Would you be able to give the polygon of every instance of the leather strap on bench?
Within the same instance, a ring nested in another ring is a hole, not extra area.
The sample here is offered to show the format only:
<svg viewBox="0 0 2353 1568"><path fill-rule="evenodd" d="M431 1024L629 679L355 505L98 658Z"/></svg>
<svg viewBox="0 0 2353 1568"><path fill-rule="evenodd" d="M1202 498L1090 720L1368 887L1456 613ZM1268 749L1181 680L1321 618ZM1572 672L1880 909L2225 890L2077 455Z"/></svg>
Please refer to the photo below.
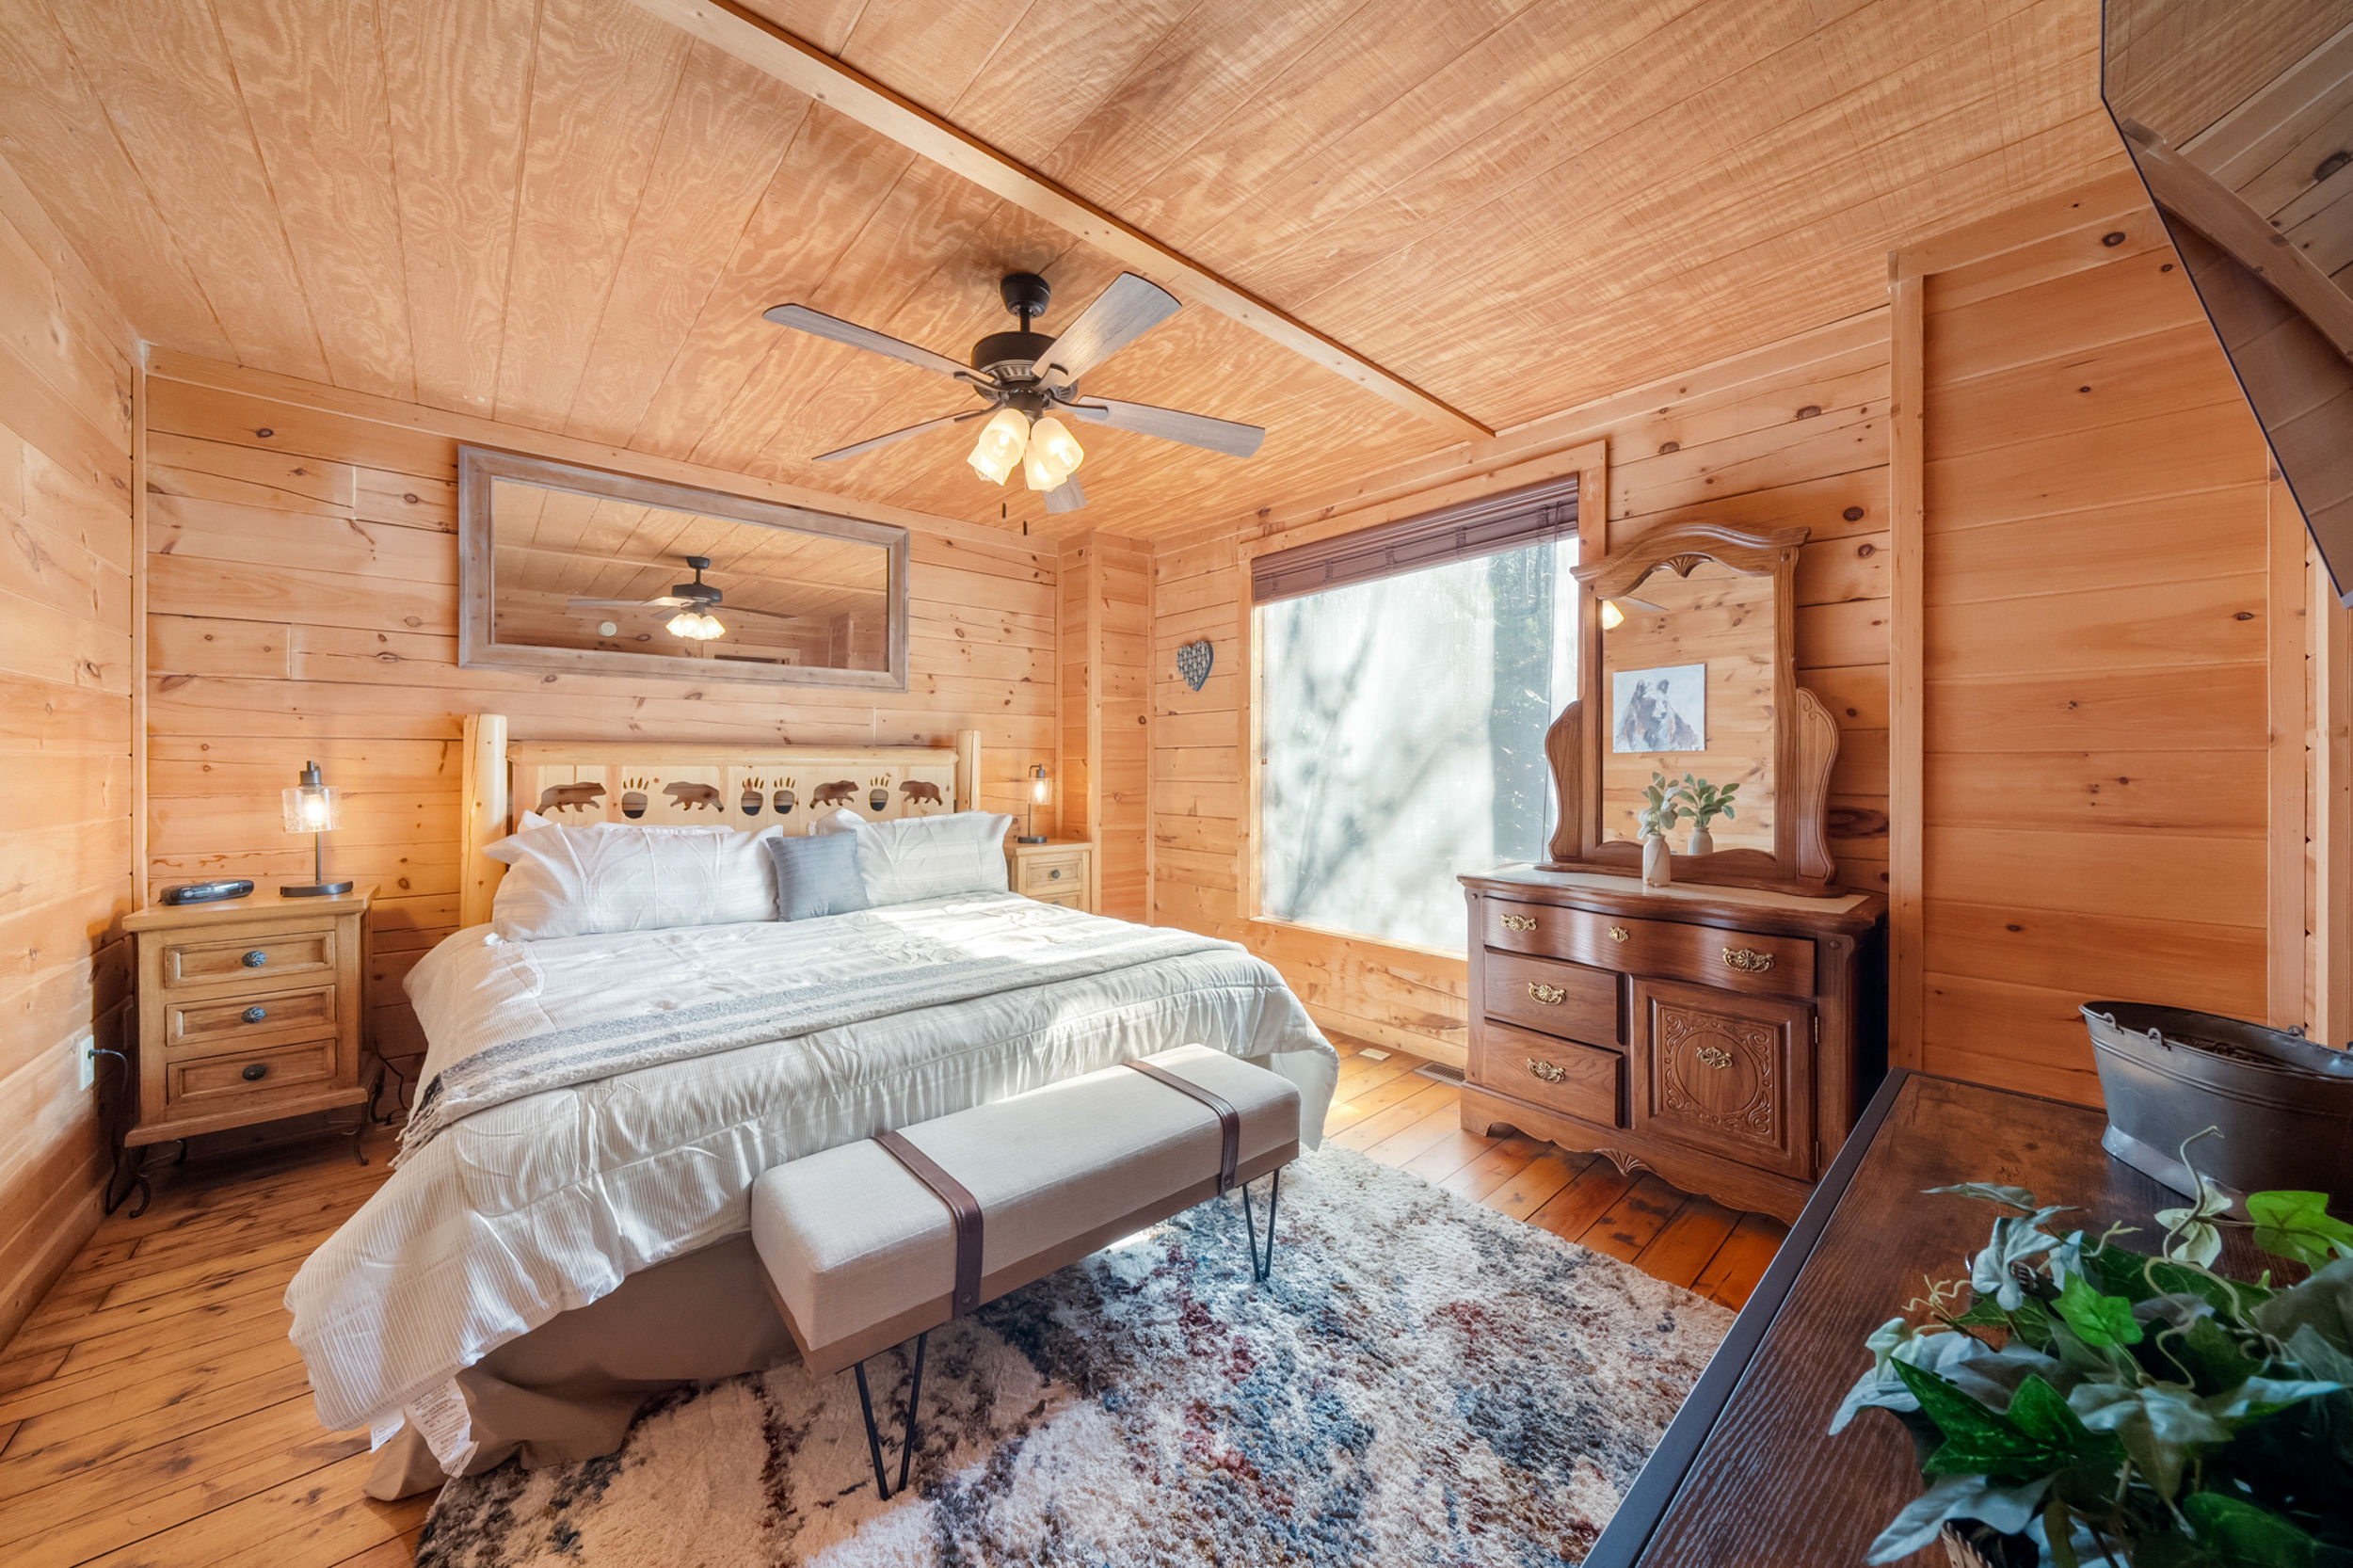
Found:
<svg viewBox="0 0 2353 1568"><path fill-rule="evenodd" d="M1128 1060L1126 1065L1190 1096L1212 1111L1221 1119L1222 1151L1217 1191L1221 1195L1233 1187L1239 1163L1241 1118L1235 1107L1220 1096L1157 1064L1138 1060Z"/></svg>
<svg viewBox="0 0 2353 1568"><path fill-rule="evenodd" d="M874 1140L938 1197L951 1212L954 1239L955 1269L951 1318L970 1316L980 1304L984 1222L982 1208L969 1191L896 1130L877 1134Z"/></svg>

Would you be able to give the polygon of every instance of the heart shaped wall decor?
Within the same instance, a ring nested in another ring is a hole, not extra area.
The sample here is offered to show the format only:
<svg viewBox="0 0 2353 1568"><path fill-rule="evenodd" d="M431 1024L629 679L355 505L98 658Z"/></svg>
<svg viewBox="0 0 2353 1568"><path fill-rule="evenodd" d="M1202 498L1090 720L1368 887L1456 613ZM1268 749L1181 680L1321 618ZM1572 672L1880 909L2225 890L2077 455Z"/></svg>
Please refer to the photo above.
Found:
<svg viewBox="0 0 2353 1568"><path fill-rule="evenodd" d="M1181 646L1176 651L1176 664L1178 671L1193 691L1197 692L1202 688L1209 675L1213 664L1213 647L1207 639Z"/></svg>

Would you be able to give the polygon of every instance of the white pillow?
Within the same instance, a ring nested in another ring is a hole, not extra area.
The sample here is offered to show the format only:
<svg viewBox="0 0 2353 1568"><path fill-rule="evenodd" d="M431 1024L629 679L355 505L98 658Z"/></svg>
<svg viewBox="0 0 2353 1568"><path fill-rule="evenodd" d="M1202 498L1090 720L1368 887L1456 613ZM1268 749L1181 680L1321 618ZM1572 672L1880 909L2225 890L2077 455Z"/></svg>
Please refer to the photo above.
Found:
<svg viewBox="0 0 2353 1568"><path fill-rule="evenodd" d="M608 823L579 826L548 825L522 830L488 845L484 853L509 865L492 904L492 931L503 939L515 940L776 920L775 878L765 841L781 831L774 826L755 835L716 827L648 827Z"/></svg>
<svg viewBox="0 0 2353 1568"><path fill-rule="evenodd" d="M959 813L871 823L861 826L857 842L859 872L871 907L972 892L1007 891L1010 884L1002 841L1013 822L1009 815L977 812Z"/></svg>
<svg viewBox="0 0 2353 1568"><path fill-rule="evenodd" d="M813 836L856 831L868 825L867 820L851 808L838 808L811 823L809 833Z"/></svg>

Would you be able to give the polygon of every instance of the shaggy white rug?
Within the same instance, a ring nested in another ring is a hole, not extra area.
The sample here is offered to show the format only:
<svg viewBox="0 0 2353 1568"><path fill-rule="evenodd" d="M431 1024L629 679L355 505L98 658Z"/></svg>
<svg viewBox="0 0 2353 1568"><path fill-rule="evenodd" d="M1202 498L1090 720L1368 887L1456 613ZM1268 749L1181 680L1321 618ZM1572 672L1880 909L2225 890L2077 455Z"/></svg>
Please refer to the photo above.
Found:
<svg viewBox="0 0 2353 1568"><path fill-rule="evenodd" d="M1075 1568L1187 1568L1198 1564L1510 1564L1577 1562L1590 1547L1730 1322L1721 1307L1347 1150L1327 1148L1286 1171L1273 1278L1252 1281L1238 1199L1212 1202L996 1303L931 1336L913 1483L887 1505L877 1500L853 1379L811 1379L798 1364L678 1393L647 1407L618 1454L564 1469L525 1473L516 1464L445 1486L424 1528L417 1560L427 1568L690 1568L1068 1564ZM893 1479L906 1362L887 1355L869 1366Z"/></svg>

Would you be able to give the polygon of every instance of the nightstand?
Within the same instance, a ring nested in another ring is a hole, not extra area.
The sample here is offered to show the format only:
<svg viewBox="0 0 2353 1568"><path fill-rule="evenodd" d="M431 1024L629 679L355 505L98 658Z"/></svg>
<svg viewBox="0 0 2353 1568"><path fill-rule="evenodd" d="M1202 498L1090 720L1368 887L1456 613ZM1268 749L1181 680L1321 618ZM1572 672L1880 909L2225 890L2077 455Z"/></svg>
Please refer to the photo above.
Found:
<svg viewBox="0 0 2353 1568"><path fill-rule="evenodd" d="M1038 844L1008 843L1007 852L1011 889L1039 901L1095 914L1098 907L1095 847L1089 840L1053 840Z"/></svg>
<svg viewBox="0 0 2353 1568"><path fill-rule="evenodd" d="M365 1107L372 1092L362 1081L366 892L307 899L280 899L265 889L246 899L197 905L153 905L124 918L136 943L139 1036L137 1117L124 1143L132 1148L342 1107ZM354 1133L355 1158L367 1119L363 1108Z"/></svg>

